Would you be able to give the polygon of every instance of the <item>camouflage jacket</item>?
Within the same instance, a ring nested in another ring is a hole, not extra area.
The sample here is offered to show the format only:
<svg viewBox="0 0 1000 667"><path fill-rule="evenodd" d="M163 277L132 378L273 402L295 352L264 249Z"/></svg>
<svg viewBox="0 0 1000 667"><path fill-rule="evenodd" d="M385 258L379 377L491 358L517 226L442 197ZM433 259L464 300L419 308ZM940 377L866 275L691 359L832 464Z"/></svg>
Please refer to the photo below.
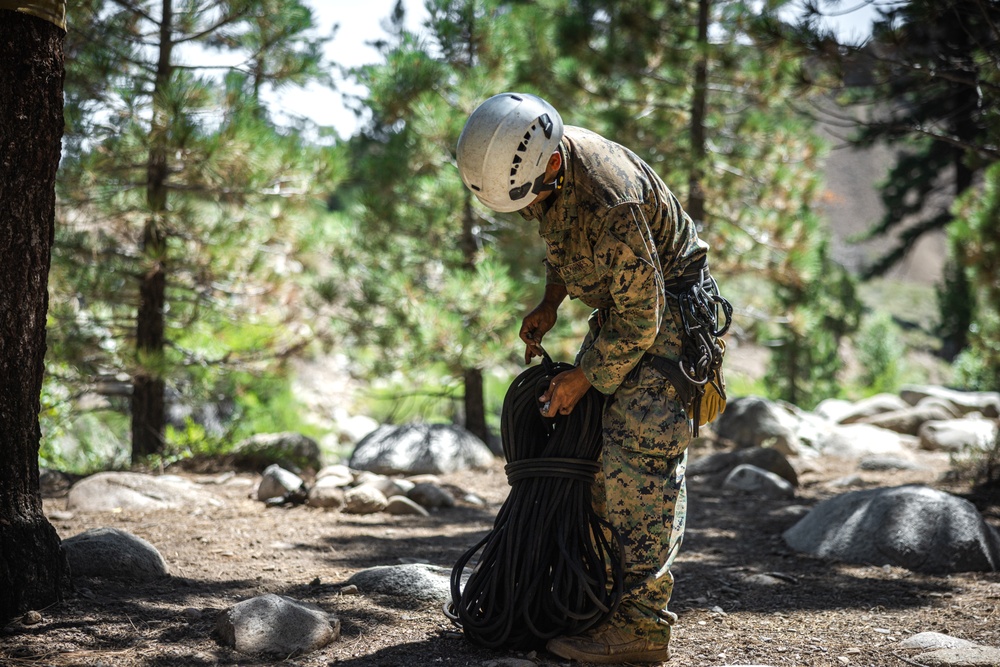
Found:
<svg viewBox="0 0 1000 667"><path fill-rule="evenodd" d="M602 311L602 327L592 346L581 357L580 364L590 382L603 393L612 394L645 352L676 360L680 354L680 325L675 302L665 296L664 283L707 253L707 246L698 237L693 223L669 189L647 164L626 148L585 129L567 126L561 145L565 170L563 185L556 195L521 211L523 218L539 222L539 233L546 243L546 278L549 283L565 285L569 296Z"/></svg>

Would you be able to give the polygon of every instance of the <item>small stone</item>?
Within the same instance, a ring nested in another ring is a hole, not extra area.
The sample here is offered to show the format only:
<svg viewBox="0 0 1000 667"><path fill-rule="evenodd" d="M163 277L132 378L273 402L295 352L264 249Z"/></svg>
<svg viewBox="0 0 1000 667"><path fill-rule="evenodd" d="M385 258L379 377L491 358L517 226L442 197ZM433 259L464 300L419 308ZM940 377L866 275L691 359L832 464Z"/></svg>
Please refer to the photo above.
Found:
<svg viewBox="0 0 1000 667"><path fill-rule="evenodd" d="M367 485L361 485L351 489L345 493L345 502L344 511L348 513L359 514L371 514L383 511L386 507L387 503L387 499L383 493L373 486Z"/></svg>
<svg viewBox="0 0 1000 667"><path fill-rule="evenodd" d="M351 584L344 587L340 589L340 595L358 595L360 592L358 586Z"/></svg>
<svg viewBox="0 0 1000 667"><path fill-rule="evenodd" d="M422 506L428 509L449 508L455 506L456 502L454 496L448 491L442 487L436 484L428 482L419 482L407 493L407 497Z"/></svg>
<svg viewBox="0 0 1000 667"><path fill-rule="evenodd" d="M466 503L475 506L479 507L483 507L487 505L487 503L484 499L477 495L473 493L469 493L464 496L462 500Z"/></svg>
<svg viewBox="0 0 1000 667"><path fill-rule="evenodd" d="M404 496L396 495L389 498L386 505L385 510L388 514L397 515L408 515L429 516L429 512L418 503Z"/></svg>
<svg viewBox="0 0 1000 667"><path fill-rule="evenodd" d="M34 610L30 610L23 615L22 620L23 625L34 625L42 622L43 618L39 612Z"/></svg>
<svg viewBox="0 0 1000 667"><path fill-rule="evenodd" d="M193 622L199 620L203 617L203 612L197 608L190 607L183 610L182 615L188 622Z"/></svg>

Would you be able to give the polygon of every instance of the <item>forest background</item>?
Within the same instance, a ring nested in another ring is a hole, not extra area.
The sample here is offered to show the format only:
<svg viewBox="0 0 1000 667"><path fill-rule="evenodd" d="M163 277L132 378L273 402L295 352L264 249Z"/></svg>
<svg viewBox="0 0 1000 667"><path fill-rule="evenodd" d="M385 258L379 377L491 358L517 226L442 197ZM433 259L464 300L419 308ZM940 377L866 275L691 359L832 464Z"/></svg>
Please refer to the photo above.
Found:
<svg viewBox="0 0 1000 667"><path fill-rule="evenodd" d="M402 3L390 14L373 63L349 68L326 60L315 16L300 0L83 0L68 7L63 155L57 179L56 234L50 275L46 370L42 395L40 463L76 473L131 465L159 467L190 457L219 454L254 433L296 430L336 450L348 443L344 417L363 415L382 423L421 420L458 422L488 441L496 432L505 388L522 367L516 328L543 291L543 245L532 225L479 207L458 177L453 150L465 120L478 103L500 90L535 92L555 103L567 123L588 127L631 148L650 163L678 196L712 248L712 270L737 311L730 339L730 394L762 395L810 408L825 397L862 397L913 382L938 382L965 389L1000 389L1000 166L1000 8L982 0L879 2L870 40L854 46L840 44L821 16L852 7L826 2L789 12L789 2L721 0L427 0L420 30L409 30ZM359 87L344 99L361 121L348 138L282 102L281 90L333 84L335 71ZM554 357L572 359L588 313L572 302L545 343ZM296 375L309 368L325 368L339 404L326 416L305 405ZM891 278L906 261L922 275L916 282ZM846 169L829 169L847 150L853 155Z"/></svg>

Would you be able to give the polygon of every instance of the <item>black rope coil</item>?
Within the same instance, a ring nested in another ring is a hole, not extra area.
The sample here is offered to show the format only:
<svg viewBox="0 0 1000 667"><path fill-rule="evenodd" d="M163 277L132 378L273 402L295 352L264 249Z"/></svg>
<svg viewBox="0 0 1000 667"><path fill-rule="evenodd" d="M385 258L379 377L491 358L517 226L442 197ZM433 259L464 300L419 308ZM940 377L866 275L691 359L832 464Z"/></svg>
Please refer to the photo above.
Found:
<svg viewBox="0 0 1000 667"><path fill-rule="evenodd" d="M451 573L452 601L444 611L472 643L489 648L533 649L552 637L582 633L601 624L616 610L622 594L623 547L616 531L593 511L591 485L600 468L602 394L591 388L569 415L546 418L540 413L538 400L554 376L574 366L552 362L546 354L542 365L527 369L515 379L505 396L501 419L501 437L511 491L497 515L492 531L458 560ZM466 570L478 553L478 559L462 588Z"/></svg>

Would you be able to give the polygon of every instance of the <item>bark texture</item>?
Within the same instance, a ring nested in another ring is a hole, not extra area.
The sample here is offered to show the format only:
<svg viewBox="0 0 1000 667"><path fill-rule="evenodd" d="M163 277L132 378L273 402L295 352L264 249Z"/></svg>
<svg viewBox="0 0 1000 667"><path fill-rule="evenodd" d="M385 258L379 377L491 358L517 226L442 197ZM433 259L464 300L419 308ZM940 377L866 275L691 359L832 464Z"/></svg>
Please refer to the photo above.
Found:
<svg viewBox="0 0 1000 667"><path fill-rule="evenodd" d="M43 514L39 485L38 453L40 434L38 419L46 342L47 283L54 232L55 177L60 157L63 126L63 30L44 20L9 10L0 10L0 623L28 609L44 607L56 601L69 586L68 567L58 536Z"/></svg>

